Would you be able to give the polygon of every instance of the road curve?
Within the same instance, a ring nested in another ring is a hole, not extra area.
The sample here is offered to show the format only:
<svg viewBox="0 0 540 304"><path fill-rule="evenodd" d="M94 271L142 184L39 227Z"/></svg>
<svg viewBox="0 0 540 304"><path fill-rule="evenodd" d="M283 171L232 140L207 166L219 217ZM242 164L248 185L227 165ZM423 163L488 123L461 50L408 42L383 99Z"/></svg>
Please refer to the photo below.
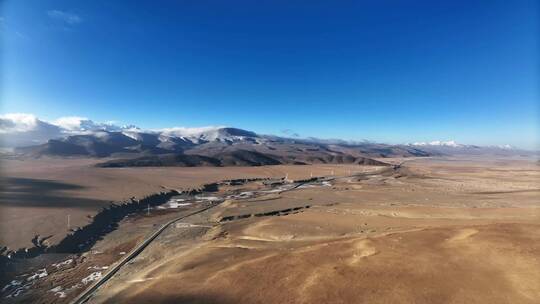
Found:
<svg viewBox="0 0 540 304"><path fill-rule="evenodd" d="M178 221L205 211L210 209L220 204L213 204L209 206L183 216L174 219L164 224L149 237L139 245L135 248L123 259L117 264L113 267L102 277L74 299L69 303L74 304L79 304L87 302L96 290L119 271L124 265L137 256L154 240L166 229L171 225Z"/></svg>

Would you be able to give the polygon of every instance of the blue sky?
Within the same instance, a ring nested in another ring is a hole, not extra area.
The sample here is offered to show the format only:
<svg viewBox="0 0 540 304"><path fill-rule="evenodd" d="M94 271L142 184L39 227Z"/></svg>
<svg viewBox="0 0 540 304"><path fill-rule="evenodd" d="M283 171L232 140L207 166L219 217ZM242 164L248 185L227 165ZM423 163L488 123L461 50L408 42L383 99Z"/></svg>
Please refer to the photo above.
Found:
<svg viewBox="0 0 540 304"><path fill-rule="evenodd" d="M269 134L283 135L281 130L290 129L304 137L310 136L400 143L441 139L482 145L507 144L528 148L538 148L539 52L539 9L537 1L297 1L26 1L4 0L0 6L1 61L1 113L32 113L42 118L52 120L62 116L85 116L97 121L117 121L149 128L180 126L228 125Z"/></svg>

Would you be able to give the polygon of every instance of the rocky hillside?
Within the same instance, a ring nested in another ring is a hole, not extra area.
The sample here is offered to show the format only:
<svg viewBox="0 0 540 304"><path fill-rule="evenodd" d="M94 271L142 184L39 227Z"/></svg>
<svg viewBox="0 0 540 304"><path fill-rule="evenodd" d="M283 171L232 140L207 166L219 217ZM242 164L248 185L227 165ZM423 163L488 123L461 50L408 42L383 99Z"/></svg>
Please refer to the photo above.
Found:
<svg viewBox="0 0 540 304"><path fill-rule="evenodd" d="M306 164L319 163L381 165L382 163L371 159L375 157L396 157L426 156L433 155L415 147L367 143L353 144L334 142L325 142L309 139L294 139L261 135L249 131L233 128L216 128L188 134L177 130L170 130L158 132L144 132L136 129L116 131L101 130L94 132L69 136L59 139L52 139L43 144L15 149L16 153L29 157L53 156L58 157L109 157L114 159L100 164L101 167L149 166L252 166L286 164Z"/></svg>

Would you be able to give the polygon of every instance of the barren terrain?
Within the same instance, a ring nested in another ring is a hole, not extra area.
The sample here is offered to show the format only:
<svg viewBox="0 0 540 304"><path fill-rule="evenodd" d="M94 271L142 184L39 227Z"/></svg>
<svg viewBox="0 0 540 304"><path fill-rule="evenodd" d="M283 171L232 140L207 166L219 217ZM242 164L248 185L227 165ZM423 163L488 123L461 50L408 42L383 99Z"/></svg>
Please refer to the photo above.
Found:
<svg viewBox="0 0 540 304"><path fill-rule="evenodd" d="M49 178L56 181L93 185L86 188L62 190L78 197L92 198L97 192L104 201L143 194L163 186L172 188L191 187L207 182L230 178L271 176L298 179L326 175L325 179L304 183L285 182L275 187L258 181L220 187L218 192L200 194L192 199L175 198L161 208L125 218L117 229L108 234L86 253L58 258L66 263L59 266L45 266L46 276L29 279L37 270L18 278L30 287L13 297L14 287L2 294L5 302L35 301L45 303L68 301L96 282L162 224L196 210L209 209L176 222L167 228L140 253L120 268L116 274L97 289L90 299L91 303L431 303L538 303L540 296L540 169L534 159L496 159L428 158L409 160L395 167L332 166L280 166L249 168L156 168L102 169L85 167L84 174L58 163ZM33 170L23 171L11 169L11 176L28 177ZM44 169L42 175L32 177L45 179L49 176ZM61 177L72 169L70 177Z"/></svg>
<svg viewBox="0 0 540 304"><path fill-rule="evenodd" d="M2 188L0 192L0 244L15 249L32 246L31 239L37 234L44 236L53 235L49 242L56 243L69 232L67 224L67 215L70 214L70 228L85 226L89 221L88 215L92 215L112 202L126 201L133 197L138 198L161 191L169 189L185 190L205 184L227 179L266 177L300 179L318 176L364 171L366 167L351 165L323 165L301 166L286 165L255 167L197 167L187 168L183 167L153 168L95 168L95 164L104 161L100 159L84 159L40 158L42 159L2 160Z"/></svg>

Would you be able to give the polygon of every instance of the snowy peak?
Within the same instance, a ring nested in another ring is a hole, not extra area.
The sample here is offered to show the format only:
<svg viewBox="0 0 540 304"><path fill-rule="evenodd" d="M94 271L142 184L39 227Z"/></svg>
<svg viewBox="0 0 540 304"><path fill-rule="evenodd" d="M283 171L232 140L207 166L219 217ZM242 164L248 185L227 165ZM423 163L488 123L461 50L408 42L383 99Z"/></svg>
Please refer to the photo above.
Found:
<svg viewBox="0 0 540 304"><path fill-rule="evenodd" d="M508 145L482 147L474 145L460 144L453 140L443 141L439 140L424 142L415 142L404 145L392 146L367 142L355 142L339 140L327 140L312 138L288 138L266 135L259 135L253 132L231 127L215 126L192 128L182 127L148 130L141 129L133 125L119 126L112 122L101 123L82 117L73 116L65 117L49 122L30 114L0 114L0 149L8 151L14 149L20 151L30 151L34 154L49 154L107 156L116 153L145 153L150 154L173 153L183 153L191 149L218 151L229 149L246 149L246 147L257 149L278 145L289 145L295 149L286 148L282 151L268 149L276 153L286 151L314 151L320 149L336 150L342 152L355 147L361 149L377 149L379 155L398 155L397 151L406 150L403 155L446 155L473 154L520 155L526 152Z"/></svg>
<svg viewBox="0 0 540 304"><path fill-rule="evenodd" d="M196 138L206 133L211 133L223 127L208 126L210 127L191 128L181 127L166 128L152 131L153 132L158 133L164 136L172 137L185 138Z"/></svg>
<svg viewBox="0 0 540 304"><path fill-rule="evenodd" d="M161 136L162 140L169 140L172 138L180 138L184 140L189 140L195 143L211 142L212 141L234 142L244 140L247 138L255 138L259 136L256 133L240 129L227 127L211 127L193 128L175 127L177 128L162 129L153 131Z"/></svg>
<svg viewBox="0 0 540 304"><path fill-rule="evenodd" d="M240 129L234 128L220 128L210 131L201 133L199 136L199 139L207 141L211 141L232 142L241 141L245 140L249 138L255 138L259 136L256 133Z"/></svg>
<svg viewBox="0 0 540 304"><path fill-rule="evenodd" d="M455 147L463 147L464 145L456 143L456 142L452 140L448 141L442 141L436 140L438 141L424 142L416 142L408 145L415 146L436 146Z"/></svg>
<svg viewBox="0 0 540 304"><path fill-rule="evenodd" d="M516 149L515 147L508 144L504 144L506 145L501 145L495 146L500 149L510 150L514 150Z"/></svg>
<svg viewBox="0 0 540 304"><path fill-rule="evenodd" d="M453 149L451 148L458 149L481 149L504 150L516 150L516 148L512 146L507 144L503 145L497 145L481 147L480 146L472 145L460 144L453 140L448 141L444 141L436 140L438 141L424 142L417 142L408 144L409 146L413 146L427 148L431 148L436 149L438 148L442 149L446 148Z"/></svg>
<svg viewBox="0 0 540 304"><path fill-rule="evenodd" d="M192 130L177 130L173 132L151 131L144 131L133 129L118 131L99 130L95 131L87 131L57 139L51 139L43 144L15 148L18 153L37 156L44 155L60 155L64 156L77 155L84 155L102 157L120 153L140 153L149 155L171 153L181 153L195 146L211 143L216 143L227 146L237 143L254 143L257 136L255 133L239 129L229 128L214 128L196 132Z"/></svg>
<svg viewBox="0 0 540 304"><path fill-rule="evenodd" d="M163 143L181 143L202 144L212 142L222 142L229 143L245 141L251 141L255 138L259 137L256 133L236 128L222 127L185 128L182 127L150 131L132 130L126 130L121 133L138 141L147 141L151 139Z"/></svg>
<svg viewBox="0 0 540 304"><path fill-rule="evenodd" d="M537 152L522 150L507 144L505 145L480 146L476 145L469 145L457 143L454 141L434 141L430 142L418 142L407 145L409 146L417 148L432 154L447 155L482 155L505 156L516 156L531 155Z"/></svg>
<svg viewBox="0 0 540 304"><path fill-rule="evenodd" d="M10 114L0 115L0 135L2 140L1 145L10 148L20 147L43 144L52 139L63 141L67 140L69 136L87 135L93 137L98 141L107 140L114 133L118 133L135 141L142 145L160 145L171 147L179 144L183 145L190 144L202 144L215 141L219 142L230 143L244 141L252 141L259 136L253 132L235 128L216 126L193 128L177 127L154 130L144 130L132 125L118 126L113 122L99 123L84 117L72 116L60 118L50 122L42 120L31 114ZM113 138L120 138L117 134Z"/></svg>

